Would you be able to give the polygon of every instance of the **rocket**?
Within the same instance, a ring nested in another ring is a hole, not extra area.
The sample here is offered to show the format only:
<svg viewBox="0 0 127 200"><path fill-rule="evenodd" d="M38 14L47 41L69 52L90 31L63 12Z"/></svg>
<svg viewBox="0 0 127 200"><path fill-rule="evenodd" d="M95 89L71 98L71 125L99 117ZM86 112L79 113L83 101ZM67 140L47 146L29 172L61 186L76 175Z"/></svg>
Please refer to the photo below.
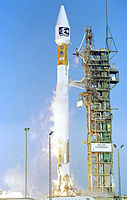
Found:
<svg viewBox="0 0 127 200"><path fill-rule="evenodd" d="M61 120L61 121L59 129L58 143L59 141L58 148L58 179L54 184L54 192L53 190L54 195L65 195L69 194L72 189L72 182L70 177L69 156L69 104L68 83L68 72L69 68L68 57L68 45L70 42L70 28L65 10L63 5L61 5L55 28L55 41L57 45L57 85L56 92L57 90L57 95L59 95L62 100L62 108L63 112L64 113L59 113L59 118L62 116L60 115L64 116Z"/></svg>

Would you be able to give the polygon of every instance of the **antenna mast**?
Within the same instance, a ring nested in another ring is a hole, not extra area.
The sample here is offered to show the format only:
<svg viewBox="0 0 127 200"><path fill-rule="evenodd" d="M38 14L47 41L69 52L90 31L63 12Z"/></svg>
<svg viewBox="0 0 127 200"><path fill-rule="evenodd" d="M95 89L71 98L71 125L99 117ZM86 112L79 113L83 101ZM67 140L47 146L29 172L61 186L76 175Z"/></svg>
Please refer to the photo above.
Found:
<svg viewBox="0 0 127 200"><path fill-rule="evenodd" d="M107 6L107 0L106 1L106 48L109 52L108 39L108 19Z"/></svg>
<svg viewBox="0 0 127 200"><path fill-rule="evenodd" d="M110 29L108 23L108 11L107 4L107 0L106 1L106 49L108 50L108 54L113 53L109 59L110 60L116 55L118 51L114 40Z"/></svg>

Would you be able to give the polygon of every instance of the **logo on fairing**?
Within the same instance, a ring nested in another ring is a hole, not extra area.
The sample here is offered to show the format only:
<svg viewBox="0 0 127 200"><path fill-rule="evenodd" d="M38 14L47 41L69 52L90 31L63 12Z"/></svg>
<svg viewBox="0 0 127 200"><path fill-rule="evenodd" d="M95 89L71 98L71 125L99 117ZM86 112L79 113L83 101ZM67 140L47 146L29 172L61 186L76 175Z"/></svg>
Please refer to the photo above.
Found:
<svg viewBox="0 0 127 200"><path fill-rule="evenodd" d="M59 27L59 35L62 36L69 37L69 28L67 27Z"/></svg>

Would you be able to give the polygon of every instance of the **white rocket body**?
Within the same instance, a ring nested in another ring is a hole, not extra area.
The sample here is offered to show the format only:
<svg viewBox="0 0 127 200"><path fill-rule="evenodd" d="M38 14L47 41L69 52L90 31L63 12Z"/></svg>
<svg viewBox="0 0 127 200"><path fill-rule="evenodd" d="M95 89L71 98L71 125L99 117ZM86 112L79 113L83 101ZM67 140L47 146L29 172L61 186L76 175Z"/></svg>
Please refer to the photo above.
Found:
<svg viewBox="0 0 127 200"><path fill-rule="evenodd" d="M59 91L59 95L58 92L56 93L62 100L62 106L64 114L62 117L64 116L64 119L61 119L61 122L59 128L59 138L58 161L58 179L55 184L54 189L54 195L63 194L68 193L70 189L71 187L72 189L72 183L70 179L69 155L69 104L68 83L68 72L69 68L68 59L68 44L70 41L70 28L66 14L63 4L60 9L59 15L57 21L55 29L55 41L57 44L57 89L55 90ZM59 113L59 117L61 117L61 113Z"/></svg>

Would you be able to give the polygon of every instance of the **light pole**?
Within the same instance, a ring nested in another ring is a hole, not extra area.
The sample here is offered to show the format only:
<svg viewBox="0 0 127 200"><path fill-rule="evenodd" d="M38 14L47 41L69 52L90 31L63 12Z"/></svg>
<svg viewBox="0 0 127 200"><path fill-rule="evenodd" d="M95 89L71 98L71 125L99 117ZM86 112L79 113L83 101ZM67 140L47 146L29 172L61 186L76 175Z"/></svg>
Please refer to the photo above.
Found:
<svg viewBox="0 0 127 200"><path fill-rule="evenodd" d="M27 198L27 132L31 129L29 128L25 128L26 136L26 140L25 153L25 198Z"/></svg>
<svg viewBox="0 0 127 200"><path fill-rule="evenodd" d="M120 174L120 161L119 150L123 148L125 146L122 144L119 149L116 144L113 144L116 149L117 149L118 157L118 177L119 191L119 200L121 200L121 187Z"/></svg>
<svg viewBox="0 0 127 200"><path fill-rule="evenodd" d="M52 200L52 179L51 166L51 137L53 133L53 132L52 130L49 134L49 200Z"/></svg>

